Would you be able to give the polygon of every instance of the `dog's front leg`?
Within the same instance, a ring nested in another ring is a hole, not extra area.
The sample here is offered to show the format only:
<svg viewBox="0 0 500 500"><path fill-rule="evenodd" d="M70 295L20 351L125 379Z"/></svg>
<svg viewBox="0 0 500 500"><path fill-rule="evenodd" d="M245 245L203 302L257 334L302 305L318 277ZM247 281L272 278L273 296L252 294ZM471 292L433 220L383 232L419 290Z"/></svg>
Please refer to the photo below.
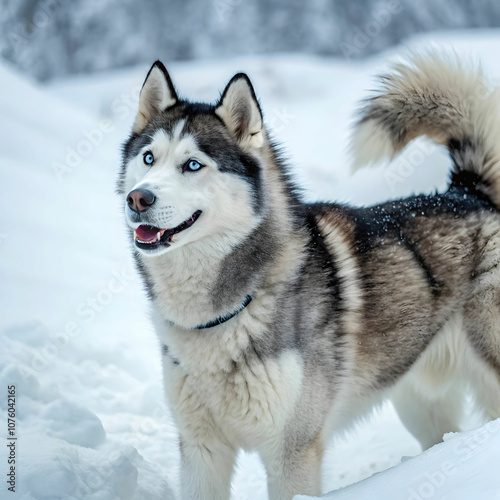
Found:
<svg viewBox="0 0 500 500"><path fill-rule="evenodd" d="M236 450L219 443L207 445L203 444L188 444L181 438L180 442L181 458L181 500L229 500L230 496L231 479L235 460Z"/></svg>
<svg viewBox="0 0 500 500"><path fill-rule="evenodd" d="M315 496L321 496L321 464L323 455L324 447L319 436L308 443L298 447L290 447L288 446L277 455L264 460L267 472L269 500L291 500L294 495L301 494Z"/></svg>

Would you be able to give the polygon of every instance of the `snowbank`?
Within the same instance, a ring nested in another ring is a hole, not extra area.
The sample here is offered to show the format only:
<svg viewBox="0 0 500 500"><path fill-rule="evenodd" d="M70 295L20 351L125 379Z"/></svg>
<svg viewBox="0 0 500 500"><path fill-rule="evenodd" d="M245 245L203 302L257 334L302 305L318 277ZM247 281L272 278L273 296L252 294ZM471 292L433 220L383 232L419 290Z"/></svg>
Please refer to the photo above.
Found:
<svg viewBox="0 0 500 500"><path fill-rule="evenodd" d="M489 423L478 429L463 433L446 434L443 442L413 458L404 460L401 464L358 483L322 496L321 498L339 500L361 499L366 500L422 500L431 498L443 500L500 499L500 480L497 467L500 447L500 419ZM305 500L313 497L297 495L294 500Z"/></svg>

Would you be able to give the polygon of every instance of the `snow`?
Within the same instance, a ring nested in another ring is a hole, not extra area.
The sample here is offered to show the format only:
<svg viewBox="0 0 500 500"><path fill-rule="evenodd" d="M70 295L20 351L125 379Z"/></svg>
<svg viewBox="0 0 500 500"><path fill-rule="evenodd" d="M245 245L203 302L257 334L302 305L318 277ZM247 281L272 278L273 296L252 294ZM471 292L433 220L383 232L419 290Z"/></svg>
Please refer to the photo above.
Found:
<svg viewBox="0 0 500 500"><path fill-rule="evenodd" d="M0 385L5 395L7 385L16 385L17 459L17 499L173 500L178 490L179 456L176 431L162 393L159 347L148 315L148 303L132 264L114 183L120 154L120 144L128 133L135 114L138 91L148 67L143 67L63 80L44 87L33 85L5 63L0 67L0 112L5 124L0 139L3 209L0 213L0 262L2 314L0 320ZM386 169L382 166L350 174L347 149L349 129L357 103L373 85L373 77L401 54L402 47L363 62L351 63L339 59L286 55L167 64L177 86L187 97L213 101L234 72L244 70L251 75L266 114L266 120L291 159L293 172L309 200L320 198L364 204L446 187L448 164L446 153L422 141ZM495 486L500 434L498 421L473 432L449 436L445 442L420 455L420 447L402 426L389 402L346 435L336 437L326 452L323 474L325 493L365 480L328 498L411 499L409 488L418 489L447 459L457 468L435 492L433 498L495 499L500 487ZM500 50L500 31L417 37L408 46L453 45L459 54L475 54L495 80L500 78L497 56ZM233 500L267 499L264 468L254 454L240 453L233 485ZM466 461L456 449L466 447L486 433L487 438L473 448ZM1 397L2 431L7 438L7 398ZM6 446L1 446L0 470L6 472ZM0 481L0 497L5 498L6 481ZM401 457L417 456L401 463Z"/></svg>
<svg viewBox="0 0 500 500"><path fill-rule="evenodd" d="M468 500L473 499L500 499L500 488L498 478L494 471L494 465L500 446L500 420L495 420L480 428L463 433L452 433L444 435L444 442L411 459L406 459L399 465L351 486L327 494L322 498L338 500L358 498L382 498L386 500L421 500L431 498L438 499ZM294 500L305 500L312 497L297 495Z"/></svg>

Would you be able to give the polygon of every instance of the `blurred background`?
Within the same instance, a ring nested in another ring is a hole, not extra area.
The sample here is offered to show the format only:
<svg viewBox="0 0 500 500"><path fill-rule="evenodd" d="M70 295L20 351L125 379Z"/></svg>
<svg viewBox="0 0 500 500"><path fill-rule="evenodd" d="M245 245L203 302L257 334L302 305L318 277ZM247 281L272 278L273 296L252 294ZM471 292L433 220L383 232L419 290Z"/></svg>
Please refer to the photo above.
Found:
<svg viewBox="0 0 500 500"><path fill-rule="evenodd" d="M409 51L434 47L480 61L493 84L500 82L500 3L496 0L206 0L0 0L0 165L2 204L0 227L0 390L16 384L19 442L18 497L27 500L39 499L146 500L174 499L178 490L179 457L176 430L163 398L160 350L150 321L148 302L136 274L122 217L123 201L113 193L122 144L128 136L136 113L140 88L151 63L158 58L165 63L180 94L194 100L214 102L232 75L242 70L250 75L264 111L266 125L283 147L294 175L307 200L324 199L366 205L416 193L446 189L449 162L445 151L419 140L391 163L351 174L348 150L350 129L358 102L368 96L377 76ZM421 452L418 444L402 426L389 402L347 435L337 438L327 451L323 474L325 492L357 482ZM232 500L267 499L264 469L255 454L240 453ZM381 494L367 492L351 498L398 500L412 495L390 480ZM424 479L415 473L404 486L419 491ZM459 498L442 487L432 498ZM479 424L472 409L465 427ZM4 445L0 450L0 472L6 461ZM8 408L6 398L0 398L2 413ZM1 481L0 498L4 498L6 482ZM477 494L460 498L493 498Z"/></svg>
<svg viewBox="0 0 500 500"><path fill-rule="evenodd" d="M0 26L2 33L1 55L28 75L44 81L67 75L82 74L134 65L153 60L160 55L168 61L227 57L253 54L294 53L361 58L392 46L415 34L439 30L498 27L500 22L500 3L495 0L442 0L438 2L431 0L310 0L208 0L145 0L141 2L134 0L2 0Z"/></svg>

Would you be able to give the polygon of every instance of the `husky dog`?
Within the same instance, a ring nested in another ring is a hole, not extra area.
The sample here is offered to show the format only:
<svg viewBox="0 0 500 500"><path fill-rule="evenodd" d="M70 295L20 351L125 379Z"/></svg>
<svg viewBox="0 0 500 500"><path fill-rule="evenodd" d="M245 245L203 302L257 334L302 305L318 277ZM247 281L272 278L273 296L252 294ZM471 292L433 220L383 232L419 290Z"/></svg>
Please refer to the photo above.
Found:
<svg viewBox="0 0 500 500"><path fill-rule="evenodd" d="M479 72L447 58L415 56L382 79L381 90L365 103L353 140L357 164L392 156L421 134L448 148L453 164L449 188L444 194L417 196L363 209L329 203L306 204L301 200L264 125L263 116L248 76L241 73L233 77L214 106L180 99L162 62L154 63L144 82L133 130L123 149L123 165L118 182L136 261L152 302L155 326L161 343L166 392L180 435L182 499L228 500L237 449L257 450L267 468L270 499L289 500L296 494L320 495L320 466L326 443L333 432L343 428L383 398L391 396L403 422L426 448L440 441L444 432L459 430L465 391L471 389L486 418L500 417L500 224L500 114L496 92L492 92Z"/></svg>

